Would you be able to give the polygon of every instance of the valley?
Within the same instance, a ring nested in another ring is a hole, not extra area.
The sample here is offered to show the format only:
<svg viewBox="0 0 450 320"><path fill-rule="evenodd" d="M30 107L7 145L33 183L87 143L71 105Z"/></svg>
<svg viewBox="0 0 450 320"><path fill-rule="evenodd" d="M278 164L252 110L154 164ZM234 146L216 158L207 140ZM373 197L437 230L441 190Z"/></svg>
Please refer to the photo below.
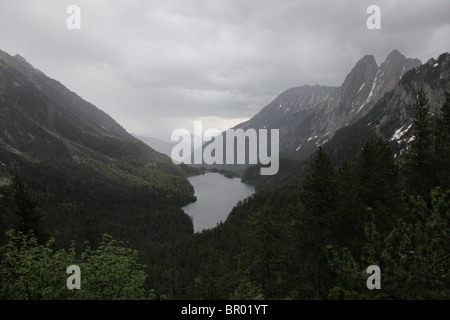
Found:
<svg viewBox="0 0 450 320"><path fill-rule="evenodd" d="M232 300L257 299L275 300L374 299L444 299L448 297L450 178L450 55L445 53L422 64L393 50L379 67L370 54L359 60L339 87L305 85L286 90L249 120L234 127L238 130L279 130L280 154L279 169L274 175L262 175L261 165L240 167L241 179L229 179L207 170L234 169L230 167L175 165L170 157L154 150L151 145L155 140L142 141L130 134L107 114L29 64L23 57L0 51L0 169L1 249L6 253L1 259L2 285L0 293L4 299L22 299L28 295L40 299L178 299ZM87 290L76 292L53 288L61 271L76 262L91 273ZM372 290L361 279L369 265L381 266L383 290ZM207 199L204 217L216 215L213 221L201 226L196 225L201 194ZM120 285L108 278L112 271L124 271ZM21 278L33 282L37 289L30 293ZM23 262L24 251L35 261L37 266ZM14 272L22 272L15 282L3 279L15 279ZM40 273L38 277L30 276L31 269ZM405 273L412 279L405 283ZM44 266L53 262L52 270Z"/></svg>

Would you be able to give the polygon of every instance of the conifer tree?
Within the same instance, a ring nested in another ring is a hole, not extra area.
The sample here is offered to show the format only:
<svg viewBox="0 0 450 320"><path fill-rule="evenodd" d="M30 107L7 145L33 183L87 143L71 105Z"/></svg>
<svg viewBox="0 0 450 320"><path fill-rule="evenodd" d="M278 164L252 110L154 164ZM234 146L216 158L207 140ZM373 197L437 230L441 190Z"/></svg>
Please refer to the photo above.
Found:
<svg viewBox="0 0 450 320"><path fill-rule="evenodd" d="M346 248L342 250L333 250L332 246L328 247L331 266L340 272L335 287L330 290L330 298L337 299L397 299L401 300L420 299L449 299L450 293L450 191L444 192L438 187L431 192L431 209L421 197L409 196L404 195L403 202L408 212L412 217L412 221L408 222L402 219L397 220L396 225L386 237L381 238L374 225L370 220L366 226L367 241L364 247L364 254L359 258ZM364 270L373 263L381 268L381 290L369 290L366 285L367 275Z"/></svg>
<svg viewBox="0 0 450 320"><path fill-rule="evenodd" d="M15 176L11 184L0 188L0 218L1 226L0 231L3 238L5 231L12 229L25 233L29 233L32 231L39 241L43 243L47 236L42 223L42 218L44 217L44 213L38 208L38 201L31 193L26 185L20 177Z"/></svg>
<svg viewBox="0 0 450 320"><path fill-rule="evenodd" d="M341 232L339 220L336 214L338 210L338 195L337 172L332 164L330 159L323 149L319 148L311 164L309 173L305 178L302 183L299 200L300 200L300 207L296 216L295 228L297 235L297 239L296 243L298 247L300 255L298 262L301 266L302 272L309 282L312 280L312 287L310 290L310 295L318 300L325 296L325 286L328 268L326 264L326 259L324 249L327 244L335 243L339 233Z"/></svg>
<svg viewBox="0 0 450 320"><path fill-rule="evenodd" d="M434 128L434 134L435 138L434 145L434 160L436 171L436 177L437 185L441 186L444 190L450 188L450 94L448 91L445 96L446 98L439 112L435 115Z"/></svg>
<svg viewBox="0 0 450 320"><path fill-rule="evenodd" d="M251 249L253 257L252 266L251 270L261 285L263 297L269 299L276 297L280 290L278 290L280 277L280 273L284 268L283 262L287 259L285 252L286 245L285 236L280 224L276 221L275 210L270 205L264 205L262 209L249 221L250 230L249 232Z"/></svg>
<svg viewBox="0 0 450 320"><path fill-rule="evenodd" d="M393 153L387 141L380 139L371 138L366 141L357 158L356 165L356 171L358 190L358 196L365 207L363 213L364 214L366 208L371 208L377 215L375 220L380 232L390 231L392 227L392 221L396 220L394 215L399 214L400 210L399 197L399 193L397 189L397 178L398 168L394 161Z"/></svg>
<svg viewBox="0 0 450 320"><path fill-rule="evenodd" d="M341 231L335 236L334 247L347 247L353 250L359 250L361 241L365 239L363 230L365 214L365 209L367 205L360 197L360 191L361 187L357 172L357 167L355 163L353 163L346 159L338 168L338 195L339 203L336 220L340 223L339 228Z"/></svg>
<svg viewBox="0 0 450 320"><path fill-rule="evenodd" d="M412 129L413 137L408 144L408 150L406 154L407 188L412 193L427 198L429 197L429 192L433 186L434 176L432 162L432 148L433 144L431 119L429 102L426 94L424 90L420 88L416 101L416 107L413 118Z"/></svg>

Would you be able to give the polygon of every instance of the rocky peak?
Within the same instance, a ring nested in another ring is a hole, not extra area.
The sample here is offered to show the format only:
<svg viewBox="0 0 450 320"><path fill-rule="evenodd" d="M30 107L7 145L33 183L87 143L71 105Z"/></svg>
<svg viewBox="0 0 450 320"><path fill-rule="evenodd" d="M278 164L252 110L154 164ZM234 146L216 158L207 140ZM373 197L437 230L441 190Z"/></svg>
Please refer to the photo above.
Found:
<svg viewBox="0 0 450 320"><path fill-rule="evenodd" d="M354 156L360 149L365 140L373 136L381 137L392 142L393 150L398 155L407 147L407 143L412 136L412 123L416 104L417 92L421 89L425 90L431 108L431 112L435 112L442 107L445 100L445 95L450 87L450 56L447 52L440 55L438 59L430 59L426 63L405 72L392 90L383 95L379 100L364 117L352 124L340 130L324 148L334 155L336 159L340 161L348 157ZM403 65L412 66L417 63L418 59L405 59Z"/></svg>
<svg viewBox="0 0 450 320"><path fill-rule="evenodd" d="M355 105L354 99L360 100L369 93L371 84L375 78L379 69L377 64L373 55L366 55L357 62L355 66L346 77L343 83L336 93L336 99L334 100L343 106L350 106Z"/></svg>
<svg viewBox="0 0 450 320"><path fill-rule="evenodd" d="M354 122L358 120L368 113L374 105L384 94L393 89L404 74L411 69L421 64L421 60L415 59L407 58L397 50L393 50L386 58L377 70L374 78L368 84L366 91L370 86L370 90L364 92L366 99L363 101L355 101L355 104L360 106L353 115L351 122Z"/></svg>
<svg viewBox="0 0 450 320"><path fill-rule="evenodd" d="M389 78L393 78L392 80L398 80L402 77L404 73L417 66L421 65L421 61L419 59L415 59L407 58L398 51L394 50L387 56L386 60L382 63L380 67L380 71L383 77L387 79Z"/></svg>
<svg viewBox="0 0 450 320"><path fill-rule="evenodd" d="M372 72L373 70L378 68L378 66L373 55L366 55L358 61L349 74L346 78L350 77L353 73L360 74L364 74L368 72Z"/></svg>
<svg viewBox="0 0 450 320"><path fill-rule="evenodd" d="M249 120L236 126L245 130L249 128L260 129L279 129L280 139L280 151L285 155L300 159L306 157L320 145L324 144L332 138L336 131L355 122L365 116L384 95L395 88L401 78L409 70L421 64L420 60L406 58L397 50L393 50L379 67L373 55L365 55L359 60L345 78L341 86L337 87L313 86L306 85L289 89L282 93L253 117ZM430 66L434 66L438 62L433 62Z"/></svg>
<svg viewBox="0 0 450 320"><path fill-rule="evenodd" d="M357 85L361 85L365 83L369 80L373 80L378 69L378 66L373 55L367 55L360 59L346 77L341 87L342 89L347 88L356 87ZM357 93L359 86L356 90L356 94Z"/></svg>
<svg viewBox="0 0 450 320"><path fill-rule="evenodd" d="M394 49L391 53L390 52L386 58L385 62L391 62L395 63L397 61L402 61L408 59L396 49Z"/></svg>

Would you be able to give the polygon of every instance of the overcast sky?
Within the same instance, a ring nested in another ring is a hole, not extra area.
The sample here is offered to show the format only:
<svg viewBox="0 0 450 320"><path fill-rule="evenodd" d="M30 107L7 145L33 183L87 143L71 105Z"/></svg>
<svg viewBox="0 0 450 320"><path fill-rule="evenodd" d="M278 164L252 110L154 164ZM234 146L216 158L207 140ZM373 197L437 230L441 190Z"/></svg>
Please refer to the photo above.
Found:
<svg viewBox="0 0 450 320"><path fill-rule="evenodd" d="M423 62L450 50L450 0L385 0L381 1L349 0L332 1L316 0L73 0L0 0L0 49L12 55L20 54L38 69L60 82L110 115L131 133L169 139L172 131L177 128L191 129L195 120L204 120L204 129L214 127L223 130L248 119L286 89L306 84L339 85L358 60L366 54L373 54L379 65L393 49L397 49L407 57L418 58ZM367 6L377 4L381 10L381 30L369 30L366 26ZM69 30L65 24L69 15L65 12L69 5L78 5L81 10L81 30Z"/></svg>

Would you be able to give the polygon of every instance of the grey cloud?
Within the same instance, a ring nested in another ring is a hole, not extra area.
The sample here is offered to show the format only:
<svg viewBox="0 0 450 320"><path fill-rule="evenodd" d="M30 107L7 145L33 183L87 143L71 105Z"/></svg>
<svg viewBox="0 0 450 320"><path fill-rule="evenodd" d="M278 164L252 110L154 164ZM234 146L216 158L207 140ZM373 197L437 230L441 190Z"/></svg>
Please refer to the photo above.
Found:
<svg viewBox="0 0 450 320"><path fill-rule="evenodd" d="M64 0L21 1L1 0L0 5L0 27L1 49L13 54L19 53L39 69L58 80L111 115L130 131L150 132L172 130L170 122L174 118L191 120L203 117L217 117L227 123L234 119L248 118L283 91L291 87L306 84L340 85L357 60L366 54L374 54L380 64L393 49L397 49L407 56L426 60L448 50L450 1L436 0L431 3L417 0L381 0L377 3L382 9L382 30L371 31L366 28L366 8L373 3L367 0L326 1L322 0L225 0L219 1L201 0L141 1L99 0L95 1L83 0L74 1ZM82 10L82 30L70 31L65 28L66 7L76 2Z"/></svg>

